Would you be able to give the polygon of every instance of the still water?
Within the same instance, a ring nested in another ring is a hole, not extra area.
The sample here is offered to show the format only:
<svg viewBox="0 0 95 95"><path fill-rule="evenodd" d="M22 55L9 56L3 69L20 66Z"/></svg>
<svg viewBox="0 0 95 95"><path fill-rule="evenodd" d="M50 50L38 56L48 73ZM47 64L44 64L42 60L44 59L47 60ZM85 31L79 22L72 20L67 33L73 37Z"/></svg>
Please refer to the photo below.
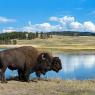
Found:
<svg viewBox="0 0 95 95"><path fill-rule="evenodd" d="M65 53L57 53L59 54L54 54L54 56L58 56L61 60L63 69L57 73L53 71L49 71L44 77L43 75L40 77L51 78L59 78L67 80L71 79L72 80L82 80L91 79L95 79L95 54L90 54L92 53L88 54L81 54ZM15 70L16 71L11 71L8 69L7 69L5 74L7 78L8 78L12 77L17 76L17 71ZM30 75L30 79L32 77L36 77L35 74L36 73L34 73Z"/></svg>

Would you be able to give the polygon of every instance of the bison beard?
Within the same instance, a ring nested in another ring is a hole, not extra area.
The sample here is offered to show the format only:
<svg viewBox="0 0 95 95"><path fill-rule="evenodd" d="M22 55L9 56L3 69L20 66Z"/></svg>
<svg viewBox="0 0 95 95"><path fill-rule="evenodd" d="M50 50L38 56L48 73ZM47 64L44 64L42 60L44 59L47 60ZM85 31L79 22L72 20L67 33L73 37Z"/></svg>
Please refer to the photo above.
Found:
<svg viewBox="0 0 95 95"><path fill-rule="evenodd" d="M52 57L51 62L50 70L49 68L48 70L43 72L42 70L35 70L36 74L36 76L40 79L41 74L45 75L47 72L52 70L56 72L57 72L62 69L62 64L60 59L58 58L60 57Z"/></svg>

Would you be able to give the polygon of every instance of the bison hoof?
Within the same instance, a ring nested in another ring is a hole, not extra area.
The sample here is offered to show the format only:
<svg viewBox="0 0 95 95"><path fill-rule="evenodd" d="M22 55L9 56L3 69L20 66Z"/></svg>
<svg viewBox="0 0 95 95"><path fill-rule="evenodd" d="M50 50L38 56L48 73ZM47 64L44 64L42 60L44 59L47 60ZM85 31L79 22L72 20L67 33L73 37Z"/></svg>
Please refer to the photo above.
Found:
<svg viewBox="0 0 95 95"><path fill-rule="evenodd" d="M34 82L38 82L39 81L33 79L30 81Z"/></svg>

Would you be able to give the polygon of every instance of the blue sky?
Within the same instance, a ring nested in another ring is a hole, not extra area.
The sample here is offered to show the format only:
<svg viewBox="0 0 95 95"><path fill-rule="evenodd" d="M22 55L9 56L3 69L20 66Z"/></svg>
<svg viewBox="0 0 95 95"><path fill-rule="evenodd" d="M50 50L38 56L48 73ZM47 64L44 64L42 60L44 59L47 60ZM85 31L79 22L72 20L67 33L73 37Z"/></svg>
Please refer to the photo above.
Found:
<svg viewBox="0 0 95 95"><path fill-rule="evenodd" d="M95 0L0 0L0 30L1 32L5 32L7 31L9 32L14 30L21 31L34 31L32 32L39 31L47 31L70 30L87 31L95 32Z"/></svg>

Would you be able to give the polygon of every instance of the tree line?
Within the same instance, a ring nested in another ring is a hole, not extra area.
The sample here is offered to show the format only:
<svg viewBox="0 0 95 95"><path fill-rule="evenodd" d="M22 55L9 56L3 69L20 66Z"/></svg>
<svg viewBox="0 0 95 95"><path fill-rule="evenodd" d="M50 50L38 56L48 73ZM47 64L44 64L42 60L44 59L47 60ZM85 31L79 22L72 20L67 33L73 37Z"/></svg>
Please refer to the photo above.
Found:
<svg viewBox="0 0 95 95"><path fill-rule="evenodd" d="M73 31L54 31L52 32L48 32L53 35L68 36L95 36L95 32L85 32Z"/></svg>
<svg viewBox="0 0 95 95"><path fill-rule="evenodd" d="M31 32L11 32L9 33L1 33L0 36L0 44L16 44L17 42L17 40L25 40L25 39L27 40L31 40L37 38L44 39L52 37L51 36L51 34L42 32L38 33L38 32L33 33Z"/></svg>

